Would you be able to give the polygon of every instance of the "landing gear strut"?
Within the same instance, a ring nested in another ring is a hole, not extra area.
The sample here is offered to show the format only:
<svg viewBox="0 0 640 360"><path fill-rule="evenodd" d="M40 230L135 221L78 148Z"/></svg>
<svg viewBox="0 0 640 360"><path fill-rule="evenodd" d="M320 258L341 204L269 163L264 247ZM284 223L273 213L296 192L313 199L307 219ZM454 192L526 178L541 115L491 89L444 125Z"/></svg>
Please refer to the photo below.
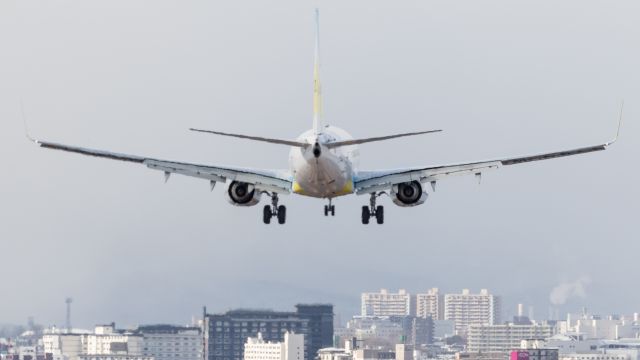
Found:
<svg viewBox="0 0 640 360"><path fill-rule="evenodd" d="M332 205L332 200L333 199L329 198L329 204L324 206L324 214L325 216L329 216L330 213L332 215L330 216L335 216L335 205Z"/></svg>
<svg viewBox="0 0 640 360"><path fill-rule="evenodd" d="M286 207L283 205L278 206L278 202L279 198L277 193L271 193L272 205L265 205L263 209L263 222L266 224L270 224L272 217L276 217L279 224L285 224L286 220Z"/></svg>
<svg viewBox="0 0 640 360"><path fill-rule="evenodd" d="M362 207L362 224L369 224L370 217L375 217L377 224L384 224L384 206L376 206L376 198L385 193L383 192L378 194L374 193L370 193L370 205Z"/></svg>

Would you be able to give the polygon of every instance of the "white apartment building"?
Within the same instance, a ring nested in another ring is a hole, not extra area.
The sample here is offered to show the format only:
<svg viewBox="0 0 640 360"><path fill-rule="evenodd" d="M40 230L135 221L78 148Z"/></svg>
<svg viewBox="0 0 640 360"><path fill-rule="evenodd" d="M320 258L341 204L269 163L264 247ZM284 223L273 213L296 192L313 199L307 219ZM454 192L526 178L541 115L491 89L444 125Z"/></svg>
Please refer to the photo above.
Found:
<svg viewBox="0 0 640 360"><path fill-rule="evenodd" d="M541 339L545 339L553 336L553 327L545 324L521 325L508 324L492 325L485 325L471 324L468 329L467 338L469 352L507 352L521 347L522 340Z"/></svg>
<svg viewBox="0 0 640 360"><path fill-rule="evenodd" d="M287 332L284 336L284 342L265 342L260 332L256 338L249 337L244 347L244 360L304 360L304 335L300 334L295 334Z"/></svg>
<svg viewBox="0 0 640 360"><path fill-rule="evenodd" d="M203 355L203 337L200 329L196 327L187 327L168 325L150 325L146 326L139 326L134 333L142 335L143 339L143 356L153 357L156 360L201 360Z"/></svg>
<svg viewBox="0 0 640 360"><path fill-rule="evenodd" d="M52 354L53 358L77 359L79 355L86 351L83 350L82 334L51 333L53 334L44 334L42 339L44 351L45 354Z"/></svg>
<svg viewBox="0 0 640 360"><path fill-rule="evenodd" d="M54 359L75 360L153 360L153 358L143 356L143 336L129 332L119 331L115 329L115 323L107 325L100 325L96 326L93 333L83 331L82 333L62 333L54 329L43 335L42 341L45 354L51 354Z"/></svg>
<svg viewBox="0 0 640 360"><path fill-rule="evenodd" d="M361 316L401 316L414 315L415 313L411 296L406 290L400 289L398 293L390 293L385 289L381 289L380 292L374 293L361 293Z"/></svg>
<svg viewBox="0 0 640 360"><path fill-rule="evenodd" d="M427 291L427 293L417 294L416 297L416 316L424 318L431 316L433 320L444 320L444 296L440 294L438 288L432 288Z"/></svg>
<svg viewBox="0 0 640 360"><path fill-rule="evenodd" d="M85 335L83 338L86 342L86 355L133 355L137 356L142 355L143 349L143 338L141 335L116 331L114 323L107 325L96 325L94 334Z"/></svg>
<svg viewBox="0 0 640 360"><path fill-rule="evenodd" d="M500 297L490 294L487 289L483 289L477 294L473 294L467 289L463 289L461 294L446 294L444 297L444 316L445 320L453 320L455 323L455 330L458 335L465 336L470 325L494 325L500 323L501 319L501 306Z"/></svg>

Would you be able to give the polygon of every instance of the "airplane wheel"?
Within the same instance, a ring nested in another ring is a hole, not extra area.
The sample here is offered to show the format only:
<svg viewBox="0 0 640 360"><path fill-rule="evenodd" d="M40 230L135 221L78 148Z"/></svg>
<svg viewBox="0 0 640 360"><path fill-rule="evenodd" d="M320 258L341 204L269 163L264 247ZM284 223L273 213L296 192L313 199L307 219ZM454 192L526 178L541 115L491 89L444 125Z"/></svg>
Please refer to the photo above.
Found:
<svg viewBox="0 0 640 360"><path fill-rule="evenodd" d="M363 206L362 209L362 223L366 225L367 224L369 224L369 220L371 215L368 206Z"/></svg>
<svg viewBox="0 0 640 360"><path fill-rule="evenodd" d="M329 210L329 208L326 204L324 207L324 215L327 216L328 216Z"/></svg>
<svg viewBox="0 0 640 360"><path fill-rule="evenodd" d="M332 205L331 208L331 216L335 216L335 205Z"/></svg>
<svg viewBox="0 0 640 360"><path fill-rule="evenodd" d="M278 217L278 223L281 224L285 224L286 218L286 208L284 205L280 205L278 208L277 219Z"/></svg>
<svg viewBox="0 0 640 360"><path fill-rule="evenodd" d="M378 206L376 209L376 214L375 212L376 219L378 224L383 224L384 222L384 207L382 206Z"/></svg>
<svg viewBox="0 0 640 360"><path fill-rule="evenodd" d="M263 222L266 224L270 224L271 219L273 214L272 213L271 208L269 205L265 205L263 209Z"/></svg>

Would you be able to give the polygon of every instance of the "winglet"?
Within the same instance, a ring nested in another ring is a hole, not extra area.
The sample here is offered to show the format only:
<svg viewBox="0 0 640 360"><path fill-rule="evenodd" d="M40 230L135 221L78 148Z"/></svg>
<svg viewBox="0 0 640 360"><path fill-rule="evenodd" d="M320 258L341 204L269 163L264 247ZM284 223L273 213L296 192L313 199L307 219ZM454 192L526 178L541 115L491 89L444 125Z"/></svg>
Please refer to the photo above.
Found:
<svg viewBox="0 0 640 360"><path fill-rule="evenodd" d="M609 146L613 144L618 140L620 133L621 128L623 123L623 114L624 100L622 100L621 103L620 107L619 114L618 126L616 134L613 140L605 144L605 146Z"/></svg>
<svg viewBox="0 0 640 360"><path fill-rule="evenodd" d="M39 144L39 141L35 139L30 135L26 117L24 109L24 107L22 99L20 101L21 113L24 127L25 135L28 140L37 144Z"/></svg>

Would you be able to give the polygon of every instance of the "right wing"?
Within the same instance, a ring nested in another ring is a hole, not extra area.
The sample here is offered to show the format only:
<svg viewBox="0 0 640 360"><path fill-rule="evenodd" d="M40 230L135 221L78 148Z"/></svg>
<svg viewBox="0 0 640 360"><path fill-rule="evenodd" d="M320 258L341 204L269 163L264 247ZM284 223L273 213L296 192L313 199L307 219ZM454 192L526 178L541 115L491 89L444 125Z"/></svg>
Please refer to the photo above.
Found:
<svg viewBox="0 0 640 360"><path fill-rule="evenodd" d="M87 148L73 146L34 139L30 139L39 146L45 148L77 153L84 155L142 164L151 169L164 171L166 179L172 173L205 179L210 181L212 186L217 182L226 182L227 180L244 182L249 183L254 185L256 189L273 192L281 194L290 194L292 183L286 171L249 169L226 167L212 166L163 160Z"/></svg>
<svg viewBox="0 0 640 360"><path fill-rule="evenodd" d="M430 182L435 189L435 182L439 180L450 176L465 175L472 174L478 176L484 171L498 168L502 166L506 166L551 159L587 153L604 150L615 142L618 138L622 124L622 107L621 105L617 132L615 137L612 141L602 144L560 151L544 153L536 155L523 156L484 161L447 165L411 168L392 170L370 171L363 171L359 172L354 180L354 189L357 194L362 194L388 190L397 184L414 181L418 181L422 183Z"/></svg>
<svg viewBox="0 0 640 360"><path fill-rule="evenodd" d="M528 162L544 160L598 151L605 150L612 142L604 144L562 151L535 155L476 162L447 165L380 171L367 171L359 172L355 184L355 191L359 194L376 192L390 189L393 185L406 182L414 181L418 181L422 183L429 182L434 182L447 177L461 175L479 175L486 170L497 169L502 166L514 165Z"/></svg>

